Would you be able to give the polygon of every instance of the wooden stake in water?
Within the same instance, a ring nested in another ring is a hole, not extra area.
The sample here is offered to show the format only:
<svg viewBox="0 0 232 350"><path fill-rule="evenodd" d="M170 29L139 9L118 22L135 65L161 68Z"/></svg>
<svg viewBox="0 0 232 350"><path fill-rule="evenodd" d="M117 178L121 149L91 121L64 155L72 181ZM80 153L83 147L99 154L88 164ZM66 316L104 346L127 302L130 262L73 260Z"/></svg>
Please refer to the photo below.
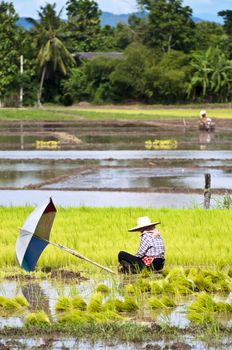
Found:
<svg viewBox="0 0 232 350"><path fill-rule="evenodd" d="M205 174L205 180L204 197L204 207L205 209L209 209L210 207L211 191L211 175L209 174Z"/></svg>

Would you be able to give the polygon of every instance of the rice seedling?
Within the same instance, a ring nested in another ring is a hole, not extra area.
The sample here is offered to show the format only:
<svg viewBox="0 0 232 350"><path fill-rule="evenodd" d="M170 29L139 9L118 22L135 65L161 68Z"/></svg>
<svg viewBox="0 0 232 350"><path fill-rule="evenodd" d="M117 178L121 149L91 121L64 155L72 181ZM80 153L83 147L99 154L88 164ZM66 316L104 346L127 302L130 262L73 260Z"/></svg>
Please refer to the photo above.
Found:
<svg viewBox="0 0 232 350"><path fill-rule="evenodd" d="M88 303L87 307L87 311L90 312L101 312L103 310L103 306L102 301L103 301L103 297L101 293L94 293L96 294L92 295Z"/></svg>
<svg viewBox="0 0 232 350"><path fill-rule="evenodd" d="M135 294L135 288L133 284L128 284L126 285L125 286L125 292L128 294Z"/></svg>
<svg viewBox="0 0 232 350"><path fill-rule="evenodd" d="M175 307L176 305L175 301L169 296L166 296L166 295L162 297L161 300L161 304L162 302L165 306L170 307Z"/></svg>
<svg viewBox="0 0 232 350"><path fill-rule="evenodd" d="M106 311L112 311L114 312L119 310L116 307L117 302L119 306L119 309L122 304L123 306L123 302L122 300L110 298L110 299L107 300L103 305L103 310Z"/></svg>
<svg viewBox="0 0 232 350"><path fill-rule="evenodd" d="M220 301L218 302L216 302L215 310L220 313L228 313L226 312L231 313L232 311L232 304L226 302Z"/></svg>
<svg viewBox="0 0 232 350"><path fill-rule="evenodd" d="M68 312L60 314L58 317L58 323L62 325L83 325L86 323L91 322L90 318L85 314L79 311L75 310L75 311Z"/></svg>
<svg viewBox="0 0 232 350"><path fill-rule="evenodd" d="M131 297L125 297L124 303L123 304L123 308L125 312L133 312L138 310L139 308L139 307L135 300Z"/></svg>
<svg viewBox="0 0 232 350"><path fill-rule="evenodd" d="M204 325L212 323L217 324L220 322L217 319L219 314L231 313L232 309L231 304L224 302L221 301L217 302L212 299L213 298L206 293L204 292L199 295L194 303L188 307L187 314L188 319L193 322L200 325Z"/></svg>
<svg viewBox="0 0 232 350"><path fill-rule="evenodd" d="M95 288L96 292L102 293L105 294L109 294L110 292L110 288L107 286L103 284L99 284L96 288L96 290Z"/></svg>
<svg viewBox="0 0 232 350"><path fill-rule="evenodd" d="M183 268L173 268L169 273L166 278L167 281L171 283L170 284L176 292L176 293L183 294L183 295L190 294L193 288L193 283L191 280L187 279Z"/></svg>
<svg viewBox="0 0 232 350"><path fill-rule="evenodd" d="M177 289L175 285L172 283L171 283L167 280L163 280L162 283L162 292L166 294L170 294L175 295L177 293Z"/></svg>
<svg viewBox="0 0 232 350"><path fill-rule="evenodd" d="M163 291L163 287L161 283L161 281L154 281L156 282L151 282L151 293L154 294L161 294Z"/></svg>
<svg viewBox="0 0 232 350"><path fill-rule="evenodd" d="M154 309L160 309L168 307L161 301L162 300L157 298L157 297L152 296L149 300L148 298L148 303L151 308Z"/></svg>
<svg viewBox="0 0 232 350"><path fill-rule="evenodd" d="M125 297L124 301L116 298L117 299L110 299L105 302L104 306L104 310L108 311L115 311L120 313L124 312L128 313L137 311L139 308L138 304L137 303L134 299L134 298L127 296L129 297Z"/></svg>
<svg viewBox="0 0 232 350"><path fill-rule="evenodd" d="M81 298L83 297L77 296L75 297L71 300L71 301L73 309L81 310L83 310L81 311L86 310L87 306L86 302Z"/></svg>
<svg viewBox="0 0 232 350"><path fill-rule="evenodd" d="M27 300L24 296L15 296L14 299L17 303L23 307L28 307L30 306Z"/></svg>
<svg viewBox="0 0 232 350"><path fill-rule="evenodd" d="M62 312L71 310L72 306L72 299L67 297L61 297L59 298L58 299L58 300L56 304L55 309L58 312Z"/></svg>
<svg viewBox="0 0 232 350"><path fill-rule="evenodd" d="M204 292L199 295L198 295L197 299L189 308L190 311L195 310L193 311L203 312L208 310L214 312L216 309L216 303L212 298L211 296Z"/></svg>
<svg viewBox="0 0 232 350"><path fill-rule="evenodd" d="M205 291L211 293L214 291L214 286L210 278L206 277L205 278L201 275L203 274L199 274L198 276L193 279L194 285L195 286L194 290L198 292L203 291Z"/></svg>
<svg viewBox="0 0 232 350"><path fill-rule="evenodd" d="M137 279L135 283L135 288L137 288L140 292L144 293L152 291L151 290L151 285L149 281L142 279Z"/></svg>
<svg viewBox="0 0 232 350"><path fill-rule="evenodd" d="M35 327L42 327L47 326L51 323L50 322L48 315L42 310L35 313L29 313L25 318L25 325L28 327L32 326Z"/></svg>
<svg viewBox="0 0 232 350"><path fill-rule="evenodd" d="M0 296L0 309L2 308L6 310L17 310L21 308L22 308L22 305L17 301L18 300L14 298L10 299L12 298L7 298L3 296Z"/></svg>

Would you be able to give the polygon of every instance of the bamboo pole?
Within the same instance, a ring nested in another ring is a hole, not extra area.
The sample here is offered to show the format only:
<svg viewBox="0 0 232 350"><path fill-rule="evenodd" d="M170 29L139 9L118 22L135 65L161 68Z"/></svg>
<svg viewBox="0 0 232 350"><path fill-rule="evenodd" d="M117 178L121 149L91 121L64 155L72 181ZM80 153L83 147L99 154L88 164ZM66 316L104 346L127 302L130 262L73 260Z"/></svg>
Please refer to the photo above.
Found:
<svg viewBox="0 0 232 350"><path fill-rule="evenodd" d="M80 254L71 249L68 248L60 244L57 244L53 242L47 240L36 236L38 238L48 243L65 251L73 255L90 263L104 270L113 274L117 274L115 272L110 269L99 264Z"/></svg>
<svg viewBox="0 0 232 350"><path fill-rule="evenodd" d="M205 181L204 198L204 207L205 209L209 209L210 207L211 191L211 175L208 173L209 174L205 174Z"/></svg>

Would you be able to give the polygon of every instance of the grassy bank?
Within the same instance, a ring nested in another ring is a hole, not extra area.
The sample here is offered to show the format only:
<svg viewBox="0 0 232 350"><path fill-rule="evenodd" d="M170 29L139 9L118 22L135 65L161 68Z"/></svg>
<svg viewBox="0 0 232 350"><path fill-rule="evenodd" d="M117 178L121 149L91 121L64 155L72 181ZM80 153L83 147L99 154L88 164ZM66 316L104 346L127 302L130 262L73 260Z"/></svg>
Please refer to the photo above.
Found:
<svg viewBox="0 0 232 350"><path fill-rule="evenodd" d="M98 120L125 119L126 120L149 120L172 119L197 119L199 115L199 110L202 108L191 108L187 107L177 108L174 106L165 108L166 107L155 108L149 107L149 109L142 107L128 109L110 108L101 108L96 107L87 109L71 107L45 107L42 109L27 108L23 109L0 109L0 120L35 120L39 121L46 120L79 120L77 119ZM220 119L231 119L232 117L231 109L227 108L210 108L206 110L210 117Z"/></svg>
<svg viewBox="0 0 232 350"><path fill-rule="evenodd" d="M118 251L123 250L133 253L138 249L139 233L129 233L127 229L134 226L136 217L147 215L154 220L161 220L160 230L164 238L166 249L166 267L177 266L209 266L219 268L232 264L232 257L230 253L232 217L230 210L226 210L180 209L158 209L120 208L84 208L59 208L52 229L50 240L64 245L99 263L116 269ZM3 272L5 268L13 269L17 266L15 255L15 243L19 233L19 229L33 208L26 207L10 208L0 207L1 220L0 233L0 248L1 252L0 263ZM97 271L97 268L54 247L48 246L43 253L38 263L38 268L56 268L63 267Z"/></svg>

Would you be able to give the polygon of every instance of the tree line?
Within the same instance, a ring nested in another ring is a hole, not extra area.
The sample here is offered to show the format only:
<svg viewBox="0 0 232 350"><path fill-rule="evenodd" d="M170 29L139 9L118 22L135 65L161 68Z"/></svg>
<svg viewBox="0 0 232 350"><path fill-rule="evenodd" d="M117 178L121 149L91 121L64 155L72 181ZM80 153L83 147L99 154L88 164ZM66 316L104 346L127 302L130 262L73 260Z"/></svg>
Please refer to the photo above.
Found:
<svg viewBox="0 0 232 350"><path fill-rule="evenodd" d="M182 0L137 0L142 15L131 14L127 23L120 23L115 27L100 25L101 12L96 2L91 0L68 0L65 7L67 19L63 20L64 9L58 10L55 3L39 7L37 19L27 18L32 25L31 29L27 30L17 25L18 17L12 2L0 1L0 104L12 106L19 104L19 90L23 89L23 105L32 105L50 102L68 105L82 101L89 101L97 104L106 103L122 103L134 101L146 103L228 102L232 97L232 10L225 10L218 13L223 19L223 25L212 22L203 21L194 23L190 6L184 6ZM80 59L80 52L100 52L105 54L89 59ZM121 52L121 55L108 55L107 52ZM20 59L23 55L23 69L20 70Z"/></svg>

